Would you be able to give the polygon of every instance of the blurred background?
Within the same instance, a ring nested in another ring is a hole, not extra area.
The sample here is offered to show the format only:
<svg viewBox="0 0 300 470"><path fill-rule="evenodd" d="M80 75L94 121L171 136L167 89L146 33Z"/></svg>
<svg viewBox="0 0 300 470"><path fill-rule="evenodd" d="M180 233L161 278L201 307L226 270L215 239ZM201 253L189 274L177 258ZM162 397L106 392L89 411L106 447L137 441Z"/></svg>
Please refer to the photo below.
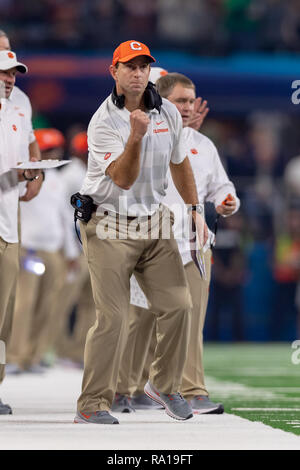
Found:
<svg viewBox="0 0 300 470"><path fill-rule="evenodd" d="M241 198L241 209L236 215L220 222L214 254L214 265L209 306L205 329L205 340L240 341L292 341L300 336L300 103L300 0L159 0L46 0L34 1L0 0L0 28L6 32L19 59L29 66L29 74L16 82L29 96L32 102L34 127L54 127L60 129L69 141L75 132L86 128L91 117L114 85L108 71L113 51L121 42L130 39L146 42L157 61L155 65L188 75L196 84L197 94L207 100L210 111L201 130L216 143L223 163ZM209 224L214 225L214 208L207 206Z"/></svg>

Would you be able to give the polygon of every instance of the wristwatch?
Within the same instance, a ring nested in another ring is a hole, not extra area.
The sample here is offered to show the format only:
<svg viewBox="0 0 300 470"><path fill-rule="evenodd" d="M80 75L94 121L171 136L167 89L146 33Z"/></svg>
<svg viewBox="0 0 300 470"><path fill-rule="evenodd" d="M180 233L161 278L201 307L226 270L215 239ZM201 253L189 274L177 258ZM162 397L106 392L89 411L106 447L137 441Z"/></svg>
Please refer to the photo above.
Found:
<svg viewBox="0 0 300 470"><path fill-rule="evenodd" d="M203 213L203 206L200 204L196 204L198 205L188 205L187 207L187 211L190 212L196 211L198 213L202 215Z"/></svg>
<svg viewBox="0 0 300 470"><path fill-rule="evenodd" d="M23 173L24 180L29 181L33 181L38 179L39 177L39 175L37 175L31 178L27 178L25 172L26 174L26 170L24 170ZM45 174L43 170L41 173L44 181L45 178Z"/></svg>

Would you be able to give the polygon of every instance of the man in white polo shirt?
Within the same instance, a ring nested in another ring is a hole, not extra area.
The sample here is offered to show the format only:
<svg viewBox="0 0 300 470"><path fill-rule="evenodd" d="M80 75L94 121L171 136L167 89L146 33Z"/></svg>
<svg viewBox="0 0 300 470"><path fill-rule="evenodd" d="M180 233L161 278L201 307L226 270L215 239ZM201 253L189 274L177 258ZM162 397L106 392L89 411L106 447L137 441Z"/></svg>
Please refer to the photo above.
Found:
<svg viewBox="0 0 300 470"><path fill-rule="evenodd" d="M204 205L205 200L214 203L218 215L227 216L232 215L238 210L240 203L233 185L229 180L223 167L216 148L210 139L189 126L192 118L196 121L193 110L196 98L195 86L189 78L176 72L160 77L156 83L159 93L176 105L183 119L183 136L187 145L188 155L195 177L199 201ZM189 242L182 231L183 221L187 216L183 202L169 175L169 184L164 202L175 214L174 234L177 241L187 277L193 304L191 330L187 359L184 369L181 393L192 404L194 414L218 414L223 413L224 409L222 404L212 402L209 398L204 379L203 354L203 331L208 300L211 266L211 248L205 252L205 261L207 277L202 279L190 255ZM130 323L128 339L121 365L117 399L114 408L123 411L130 411L134 408L148 408L147 398L143 394L143 389L148 373L156 341L155 336L155 317L152 312L141 307L130 305ZM230 193L230 199L223 205L222 203ZM129 395L133 395L132 401L128 400ZM180 211L175 212L176 208Z"/></svg>
<svg viewBox="0 0 300 470"><path fill-rule="evenodd" d="M96 310L96 322L88 332L85 350L82 393L79 399L75 422L118 424L118 420L109 414L116 388L121 357L127 337L130 288L130 278L133 272L157 314L158 343L145 391L153 399L162 404L169 415L176 419L184 420L192 417L191 406L178 394L188 344L191 301L181 260L176 243L172 235L170 211L161 204L167 184L166 176L169 166L176 186L185 202L190 205L200 242L204 243L207 238L207 228L202 217L198 212L198 199L192 171L181 139L182 127L181 117L175 106L166 100L162 100L153 87L148 85L150 63L155 61L147 46L137 41L126 41L115 50L110 71L115 81L115 87L112 93L102 104L91 120L88 131L89 158L87 174L80 194L90 196L98 210L87 223L81 223L81 233L85 255L87 255Z"/></svg>
<svg viewBox="0 0 300 470"><path fill-rule="evenodd" d="M33 131L32 124L32 109L30 101L27 95L18 87L14 86L9 98L12 102L25 116L26 126L26 130L28 142L26 149L26 155L24 155L24 160L28 159L33 160L41 160L40 150ZM40 178L39 179L26 183L26 190L21 196L21 201L29 201L37 195L44 179ZM11 50L9 39L4 31L0 29L0 50Z"/></svg>
<svg viewBox="0 0 300 470"><path fill-rule="evenodd" d="M1 346L6 343L10 335L15 296L16 285L19 263L18 225L19 181L32 180L36 177L41 178L41 172L34 170L11 170L21 161L26 160L27 132L24 113L20 109L16 110L14 105L9 98L14 86L17 72L26 73L28 67L18 62L15 53L7 50L0 52L0 96L1 100L0 115L0 203L1 207L0 216L0 333ZM12 414L11 408L0 401L0 414ZM0 364L0 384L3 380L5 371L4 364Z"/></svg>

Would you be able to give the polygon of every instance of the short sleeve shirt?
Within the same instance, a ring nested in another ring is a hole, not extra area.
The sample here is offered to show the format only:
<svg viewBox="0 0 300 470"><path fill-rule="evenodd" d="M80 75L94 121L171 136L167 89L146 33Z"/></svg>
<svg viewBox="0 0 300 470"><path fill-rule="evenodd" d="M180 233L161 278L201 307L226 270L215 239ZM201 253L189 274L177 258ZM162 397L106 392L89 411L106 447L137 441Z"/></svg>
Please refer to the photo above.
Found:
<svg viewBox="0 0 300 470"><path fill-rule="evenodd" d="M10 100L14 105L19 112L21 109L25 116L26 130L28 133L28 144L30 144L36 140L32 126L32 109L30 101L27 95L21 90L15 85L10 96Z"/></svg>
<svg viewBox="0 0 300 470"><path fill-rule="evenodd" d="M28 147L27 134L27 130L24 113L20 108L16 109L14 105L10 99L1 99L0 120L0 203L1 207L0 214L0 237L10 243L18 243L18 212L19 188L17 174L16 170L10 170L22 161L26 161L26 148Z"/></svg>
<svg viewBox="0 0 300 470"><path fill-rule="evenodd" d="M130 189L125 190L116 185L109 176L105 174L107 167L123 153L130 133L130 113L126 108L120 109L112 102L111 95L103 103L91 119L88 130L88 139L89 153L87 174L80 192L93 198L95 204L99 205L105 210L131 216L143 216L152 214L164 198L168 184L167 173L170 162L177 164L181 163L187 154L182 134L182 119L176 107L167 100L163 99L163 103L160 114L155 108L147 113L150 120L147 132L142 141L140 160L140 174Z"/></svg>

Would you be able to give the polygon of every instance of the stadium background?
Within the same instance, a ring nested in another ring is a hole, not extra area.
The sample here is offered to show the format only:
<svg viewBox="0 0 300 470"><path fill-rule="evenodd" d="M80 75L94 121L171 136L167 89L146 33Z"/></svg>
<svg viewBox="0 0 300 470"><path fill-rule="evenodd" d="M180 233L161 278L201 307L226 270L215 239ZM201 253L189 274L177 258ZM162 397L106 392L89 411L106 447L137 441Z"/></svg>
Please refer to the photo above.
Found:
<svg viewBox="0 0 300 470"><path fill-rule="evenodd" d="M85 0L50 0L34 1L0 0L0 26L8 35L14 50L29 67L29 75L18 80L18 84L32 98L34 127L56 127L64 132L68 139L79 129L85 129L94 111L111 90L113 83L108 71L112 52L122 40L135 39L148 44L159 65L169 71L183 72L194 80L198 94L208 100L210 112L201 131L212 139L219 149L223 163L235 185L242 203L240 213L220 223L210 299L204 339L215 341L292 341L300 337L300 301L297 308L296 294L300 270L300 189L292 189L284 175L288 163L300 153L300 106L297 102L297 90L292 88L294 81L300 78L300 0L266 0ZM214 220L213 208L207 207L210 223Z"/></svg>

